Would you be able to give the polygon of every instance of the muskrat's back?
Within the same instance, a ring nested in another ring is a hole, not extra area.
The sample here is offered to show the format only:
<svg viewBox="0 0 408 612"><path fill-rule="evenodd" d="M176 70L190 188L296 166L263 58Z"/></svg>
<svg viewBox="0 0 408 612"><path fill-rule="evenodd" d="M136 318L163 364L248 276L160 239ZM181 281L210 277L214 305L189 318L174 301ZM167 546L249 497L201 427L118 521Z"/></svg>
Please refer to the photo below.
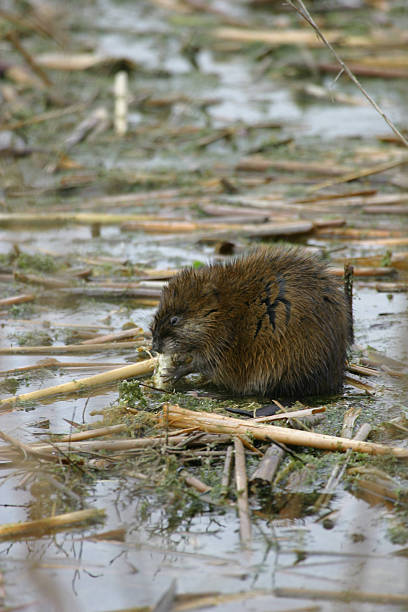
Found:
<svg viewBox="0 0 408 612"><path fill-rule="evenodd" d="M201 372L215 383L239 395L256 394L271 396L302 396L338 392L342 387L350 327L347 302L337 280L316 256L307 254L303 249L275 247L257 249L246 256L196 269L188 268L183 270L169 282L163 291L159 307L152 325L153 349L162 353L180 355L185 362L168 373L176 379L190 372Z"/></svg>

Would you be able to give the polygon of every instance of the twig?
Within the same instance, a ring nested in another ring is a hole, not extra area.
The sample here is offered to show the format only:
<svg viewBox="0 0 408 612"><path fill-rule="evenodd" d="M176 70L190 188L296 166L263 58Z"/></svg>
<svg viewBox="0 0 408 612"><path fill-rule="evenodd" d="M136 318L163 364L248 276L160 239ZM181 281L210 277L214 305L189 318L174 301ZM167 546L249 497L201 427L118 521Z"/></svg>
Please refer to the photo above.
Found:
<svg viewBox="0 0 408 612"><path fill-rule="evenodd" d="M297 1L301 8L297 7L291 0L287 0L288 4L312 27L320 39L329 49L333 54L343 70L348 76L378 113L381 115L384 120L396 135L403 143L408 148L408 141L401 133L374 100L362 86L349 67L345 64L331 44L324 35L313 19L302 0L297 0Z"/></svg>
<svg viewBox="0 0 408 612"><path fill-rule="evenodd" d="M9 31L5 36L5 37L21 55L41 80L47 87L54 85L41 66L40 67L37 63L25 49L22 45L17 35L14 31Z"/></svg>
<svg viewBox="0 0 408 612"><path fill-rule="evenodd" d="M83 110L86 108L86 104L80 103L69 106L65 108L52 111L48 111L41 114L30 117L13 122L0 124L0 130L8 130L13 131L21 128L27 125L31 125L54 119L59 118L66 115L74 114Z"/></svg>
<svg viewBox="0 0 408 612"><path fill-rule="evenodd" d="M405 158L390 162L386 162L369 168L345 174L335 179L314 185L308 188L307 191L311 193L318 190L338 184L352 181L369 176L380 173L399 166L408 163L408 158Z"/></svg>
<svg viewBox="0 0 408 612"><path fill-rule="evenodd" d="M247 478L245 460L245 454L244 447L239 437L234 437L235 459L235 478L236 482L238 510L240 522L240 532L242 545L246 548L250 547L251 539L251 526L248 501L248 495Z"/></svg>

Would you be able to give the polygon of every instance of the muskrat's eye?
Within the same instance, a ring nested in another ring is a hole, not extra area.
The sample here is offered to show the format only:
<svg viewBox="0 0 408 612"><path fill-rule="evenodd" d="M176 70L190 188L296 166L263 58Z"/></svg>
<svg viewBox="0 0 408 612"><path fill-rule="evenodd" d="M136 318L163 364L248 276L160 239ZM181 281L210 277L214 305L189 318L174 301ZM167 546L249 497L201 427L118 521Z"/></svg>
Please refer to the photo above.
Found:
<svg viewBox="0 0 408 612"><path fill-rule="evenodd" d="M170 325L174 326L178 324L180 320L180 317L178 316L172 316L170 319Z"/></svg>

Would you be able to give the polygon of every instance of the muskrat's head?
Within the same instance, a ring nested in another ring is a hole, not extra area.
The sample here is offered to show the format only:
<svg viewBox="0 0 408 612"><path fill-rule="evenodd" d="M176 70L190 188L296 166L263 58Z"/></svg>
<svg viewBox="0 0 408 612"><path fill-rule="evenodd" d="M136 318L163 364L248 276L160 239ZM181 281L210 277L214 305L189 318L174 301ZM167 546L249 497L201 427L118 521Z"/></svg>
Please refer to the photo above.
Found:
<svg viewBox="0 0 408 612"><path fill-rule="evenodd" d="M185 269L172 279L163 290L159 306L155 314L151 327L153 339L152 350L166 354L200 352L207 350L217 342L219 310L219 292L208 277L208 267L200 269Z"/></svg>

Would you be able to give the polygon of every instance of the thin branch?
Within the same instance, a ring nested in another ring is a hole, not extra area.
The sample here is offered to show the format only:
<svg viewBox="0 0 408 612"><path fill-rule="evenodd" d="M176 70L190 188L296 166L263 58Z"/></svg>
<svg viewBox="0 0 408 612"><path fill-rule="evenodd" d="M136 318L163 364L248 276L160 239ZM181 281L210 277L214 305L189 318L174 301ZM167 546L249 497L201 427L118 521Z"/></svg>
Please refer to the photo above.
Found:
<svg viewBox="0 0 408 612"><path fill-rule="evenodd" d="M356 77L350 69L344 62L316 24L302 0L297 0L297 1L301 8L297 6L291 0L287 0L288 4L311 26L316 33L318 37L329 49L333 54L343 70L348 76L374 108L382 117L387 124L407 148L408 146L408 141L397 128L366 90L362 86ZM342 74L340 73L337 78Z"/></svg>

